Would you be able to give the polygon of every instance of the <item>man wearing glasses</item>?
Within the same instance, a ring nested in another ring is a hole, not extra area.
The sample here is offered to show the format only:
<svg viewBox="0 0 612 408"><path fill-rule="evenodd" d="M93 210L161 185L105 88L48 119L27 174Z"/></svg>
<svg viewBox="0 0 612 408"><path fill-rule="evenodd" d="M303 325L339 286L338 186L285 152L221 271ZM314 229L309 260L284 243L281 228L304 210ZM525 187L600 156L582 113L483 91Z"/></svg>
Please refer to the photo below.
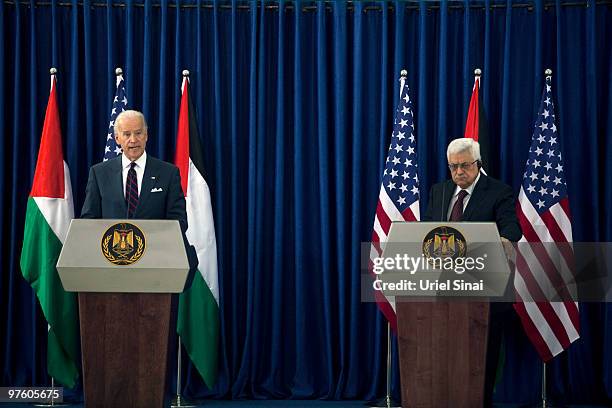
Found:
<svg viewBox="0 0 612 408"><path fill-rule="evenodd" d="M452 179L436 184L431 188L427 211L422 221L484 222L495 221L504 246L511 246L509 241L516 242L521 238L522 232L515 211L515 200L512 188L498 180L492 178L481 172L481 159L479 143L469 138L459 138L450 142L447 149L447 160ZM484 406L492 406L492 399L504 325L512 318L512 308L510 303L495 302L490 304L490 316L487 351L484 397Z"/></svg>
<svg viewBox="0 0 612 408"><path fill-rule="evenodd" d="M469 138L459 138L450 142L447 149L447 160L452 179L436 184L431 188L427 211L422 221L453 221L457 222L466 221L495 221L502 239L515 242L519 240L522 234L515 210L515 200L513 191L511 187L497 180L487 176L480 171L481 165L480 147L479 143Z"/></svg>

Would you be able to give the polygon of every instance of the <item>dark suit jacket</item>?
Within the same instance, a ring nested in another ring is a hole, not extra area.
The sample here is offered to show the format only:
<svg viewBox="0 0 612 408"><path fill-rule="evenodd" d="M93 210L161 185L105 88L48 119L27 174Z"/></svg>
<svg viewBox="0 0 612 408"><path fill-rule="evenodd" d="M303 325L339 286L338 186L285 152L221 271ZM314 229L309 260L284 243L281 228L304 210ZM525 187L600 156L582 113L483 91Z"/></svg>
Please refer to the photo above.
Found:
<svg viewBox="0 0 612 408"><path fill-rule="evenodd" d="M513 191L511 187L493 178L481 174L463 214L463 221L495 221L501 236L515 242L521 238L522 234L515 210L515 201ZM456 188L455 184L451 179L431 187L428 206L423 221L438 221L447 220L448 208Z"/></svg>
<svg viewBox="0 0 612 408"><path fill-rule="evenodd" d="M188 226L187 221L185 197L182 190L179 170L176 166L147 155L146 163L137 207L134 215L134 219L163 219L178 220L181 228L191 271L186 287L188 288L198 263L197 256L194 248L188 242L185 235ZM125 219L127 214L127 205L124 197L121 156L95 165L91 167L87 184L85 201L81 212L81 218L88 218Z"/></svg>
<svg viewBox="0 0 612 408"><path fill-rule="evenodd" d="M148 155L139 196L139 200L134 217L136 219L169 219L178 220L184 233L187 228L187 222L185 198L182 191L178 167ZM86 192L86 196L80 218L126 218L127 208L123 190L122 165L121 156L91 167Z"/></svg>

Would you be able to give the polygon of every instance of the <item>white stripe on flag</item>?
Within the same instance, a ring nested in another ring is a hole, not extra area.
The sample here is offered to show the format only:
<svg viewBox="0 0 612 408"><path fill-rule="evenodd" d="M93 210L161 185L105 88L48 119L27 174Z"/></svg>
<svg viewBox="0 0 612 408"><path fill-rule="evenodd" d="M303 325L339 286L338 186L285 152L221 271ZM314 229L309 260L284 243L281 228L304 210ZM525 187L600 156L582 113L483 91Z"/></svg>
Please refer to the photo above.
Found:
<svg viewBox="0 0 612 408"><path fill-rule="evenodd" d="M372 261L376 258L381 257L379 256L383 253L382 252L379 254L375 246L374 245L370 245L370 260L372 260Z"/></svg>
<svg viewBox="0 0 612 408"><path fill-rule="evenodd" d="M556 221L560 229L564 235L566 239L566 241L571 242L573 239L572 235L571 222L567 216L567 215L559 203L557 203L548 210Z"/></svg>
<svg viewBox="0 0 612 408"><path fill-rule="evenodd" d="M555 246L553 237L537 212L531 203L523 193L522 187L519 197L519 201L523 212L529 221L541 242L544 242L543 247L548 254L549 258L555 266L557 271L561 276L564 282L569 286L575 279L565 259ZM556 208L556 212L561 212L565 217L565 213L559 204L556 204L551 207L551 211ZM522 252L523 247L530 246L528 244L519 244ZM571 225L569 234L564 231L564 236L571 236ZM569 223L567 217L563 218ZM519 242L527 242L522 240ZM528 262L529 266L532 264ZM537 243L533 245L539 245Z"/></svg>
<svg viewBox="0 0 612 408"><path fill-rule="evenodd" d="M544 222L538 213L524 193L522 186L519 196L519 201L521 209L523 213L536 233L540 242L555 242L554 238L553 238ZM561 207L557 204L551 207L551 211L556 205L559 209ZM550 246L547 245L547 250Z"/></svg>
<svg viewBox="0 0 612 408"><path fill-rule="evenodd" d="M554 242L554 240L546 226L540 216L524 193L522 186L518 199L521 208L525 216L529 221L541 242Z"/></svg>
<svg viewBox="0 0 612 408"><path fill-rule="evenodd" d="M420 220L420 210L419 201L414 201L409 207L416 219L416 220Z"/></svg>
<svg viewBox="0 0 612 408"><path fill-rule="evenodd" d="M52 230L63 245L65 241L70 223L74 216L73 199L72 195L69 169L65 161L63 162L64 172L64 188L65 194L63 199L44 197L33 197L40 211Z"/></svg>
<svg viewBox="0 0 612 408"><path fill-rule="evenodd" d="M542 265L540 260L532 250L531 244L527 243L521 244L520 253L524 259L527 266L527 270L519 269L521 274L529 274L531 279L535 281L542 292L544 297L547 299L553 299L557 297L557 291L551 282ZM536 299L539 301L543 301L544 299Z"/></svg>
<svg viewBox="0 0 612 408"><path fill-rule="evenodd" d="M526 285L522 275L518 273L515 273L514 283L516 292L522 302L533 302L533 299Z"/></svg>
<svg viewBox="0 0 612 408"><path fill-rule="evenodd" d="M384 186L381 186L379 197L382 206L385 212L391 221L404 221L404 218L387 194Z"/></svg>
<svg viewBox="0 0 612 408"><path fill-rule="evenodd" d="M550 353L554 356L562 352L563 348L561 344L552 330L546 319L545 319L536 303L532 302L526 302L524 305L526 312L550 350Z"/></svg>
<svg viewBox="0 0 612 408"><path fill-rule="evenodd" d="M551 306L559 318L564 327L570 341L572 342L580 337L573 323L570 318L568 313L567 308L563 302L551 302Z"/></svg>
<svg viewBox="0 0 612 408"><path fill-rule="evenodd" d="M382 242L386 241L388 235L384 232L377 216L376 215L374 222L374 226L373 228L379 238L379 241Z"/></svg>
<svg viewBox="0 0 612 408"><path fill-rule="evenodd" d="M216 241L209 187L206 182L193 163L190 157L189 162L189 171L186 201L188 224L186 235L189 241L196 249L199 264L198 269L218 304L219 304L219 288L218 281Z"/></svg>

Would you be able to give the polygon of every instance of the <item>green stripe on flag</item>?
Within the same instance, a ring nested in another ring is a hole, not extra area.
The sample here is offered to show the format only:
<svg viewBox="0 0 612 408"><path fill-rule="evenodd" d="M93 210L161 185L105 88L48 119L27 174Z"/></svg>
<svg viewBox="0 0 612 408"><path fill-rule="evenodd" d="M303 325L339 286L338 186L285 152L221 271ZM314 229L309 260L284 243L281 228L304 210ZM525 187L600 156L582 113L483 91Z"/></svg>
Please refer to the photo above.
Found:
<svg viewBox="0 0 612 408"><path fill-rule="evenodd" d="M199 271L196 271L191 287L179 296L179 307L177 327L177 331L191 360L194 364L208 387L212 388L217 381L218 353L219 313L218 306L208 286Z"/></svg>
<svg viewBox="0 0 612 408"><path fill-rule="evenodd" d="M75 387L78 377L77 363L79 360L77 306L75 294L64 291L56 269L56 264L61 250L62 244L51 228L32 197L29 197L27 205L23 245L20 262L21 269L25 279L35 291L45 317L49 325L47 359L48 374L61 384L71 388Z"/></svg>

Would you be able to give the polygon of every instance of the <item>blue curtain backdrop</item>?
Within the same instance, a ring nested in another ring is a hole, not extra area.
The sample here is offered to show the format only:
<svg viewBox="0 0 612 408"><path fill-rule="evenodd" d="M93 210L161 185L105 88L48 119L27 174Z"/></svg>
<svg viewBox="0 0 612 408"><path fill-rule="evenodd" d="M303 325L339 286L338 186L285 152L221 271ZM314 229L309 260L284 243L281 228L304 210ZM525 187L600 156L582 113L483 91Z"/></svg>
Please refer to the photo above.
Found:
<svg viewBox="0 0 612 408"><path fill-rule="evenodd" d="M462 135L475 68L483 69L482 91L491 134L491 172L519 190L546 68L553 69L553 90L577 241L612 241L612 106L611 2L380 2L140 2L128 0L107 5L84 0L63 2L7 1L0 2L0 183L2 194L0 206L0 365L2 385L47 384L45 365L46 325L30 286L22 279L19 264L26 202L31 185L49 88L49 67L58 67L58 90L66 161L70 167L77 215L82 205L89 166L101 160L115 85L114 67L124 68L129 106L143 111L149 122L149 153L171 162L174 152L182 69L189 69L206 162L206 177L211 188L218 243L221 302L220 380L213 390L207 390L193 368L187 367L186 395L199 397L368 399L385 393L386 324L374 305L360 302L359 243L369 239L398 90L399 70L406 67L415 109L423 209L430 185L446 178L445 150L448 140ZM612 400L612 307L604 304L581 304L581 339L549 365L549 396L566 402L593 403ZM533 402L539 399L541 364L516 319L507 323L506 365L494 399L501 402ZM393 391L398 396L398 371L394 364Z"/></svg>

